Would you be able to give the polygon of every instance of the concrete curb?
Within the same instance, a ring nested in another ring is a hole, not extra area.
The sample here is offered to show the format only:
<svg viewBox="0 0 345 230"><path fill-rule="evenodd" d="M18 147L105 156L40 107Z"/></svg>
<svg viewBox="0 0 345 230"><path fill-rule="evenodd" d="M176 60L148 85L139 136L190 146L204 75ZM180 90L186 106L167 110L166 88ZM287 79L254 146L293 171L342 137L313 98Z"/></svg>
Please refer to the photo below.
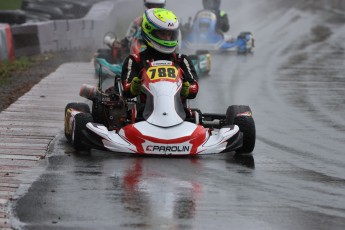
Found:
<svg viewBox="0 0 345 230"><path fill-rule="evenodd" d="M78 93L82 83L94 84L96 79L92 77L94 72L92 63L69 63L60 66L57 70L42 80L39 84L35 86L27 93L5 110L0 113L0 177L0 229L15 229L11 214L11 202L19 198L17 194L24 194L40 173L32 173L38 166L44 162L50 143L57 135L63 131L64 113L64 109L67 103L75 101L78 102L82 100Z"/></svg>

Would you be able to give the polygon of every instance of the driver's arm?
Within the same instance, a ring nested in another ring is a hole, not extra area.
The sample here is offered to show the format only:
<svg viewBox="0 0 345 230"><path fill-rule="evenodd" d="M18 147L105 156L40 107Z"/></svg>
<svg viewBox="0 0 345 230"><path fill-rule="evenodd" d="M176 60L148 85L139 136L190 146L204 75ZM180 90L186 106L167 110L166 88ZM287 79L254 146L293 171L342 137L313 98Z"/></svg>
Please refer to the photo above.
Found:
<svg viewBox="0 0 345 230"><path fill-rule="evenodd" d="M194 65L190 58L186 55L182 54L179 54L180 64L180 66L183 72L183 81L185 82L189 82L189 93L187 98L190 99L191 99L195 98L198 92L198 88L199 89L197 80L198 78Z"/></svg>
<svg viewBox="0 0 345 230"><path fill-rule="evenodd" d="M137 62L135 57L133 55L129 55L125 60L122 67L121 79L122 81L124 92L124 96L131 98L138 96L131 93L131 84L134 78L138 78L140 74L140 67Z"/></svg>
<svg viewBox="0 0 345 230"><path fill-rule="evenodd" d="M220 11L219 14L217 21L218 27L222 32L226 32L229 31L230 28L228 16L226 12L224 11Z"/></svg>

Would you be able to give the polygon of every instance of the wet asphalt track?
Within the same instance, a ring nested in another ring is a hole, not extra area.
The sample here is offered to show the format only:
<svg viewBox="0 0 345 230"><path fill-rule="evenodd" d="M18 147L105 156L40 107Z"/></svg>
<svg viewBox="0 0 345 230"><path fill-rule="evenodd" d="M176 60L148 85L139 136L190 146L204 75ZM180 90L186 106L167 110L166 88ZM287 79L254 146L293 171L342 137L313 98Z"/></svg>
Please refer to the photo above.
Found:
<svg viewBox="0 0 345 230"><path fill-rule="evenodd" d="M51 146L46 169L24 197L18 201L14 212L18 215L17 226L26 229L263 229L345 229L345 108L345 66L344 19L331 13L320 12L304 8L299 9L288 6L280 7L267 0L254 1L246 0L239 3L223 1L223 8L229 12L232 26L231 33L236 35L243 30L253 31L257 46L253 54L245 56L213 54L211 75L200 79L200 92L197 99L191 102L192 106L198 107L204 112L225 112L229 104L248 104L252 108L257 130L257 142L253 155L235 159L232 154L213 155L199 158L142 158L92 151L90 155L79 155L67 144L62 131Z"/></svg>

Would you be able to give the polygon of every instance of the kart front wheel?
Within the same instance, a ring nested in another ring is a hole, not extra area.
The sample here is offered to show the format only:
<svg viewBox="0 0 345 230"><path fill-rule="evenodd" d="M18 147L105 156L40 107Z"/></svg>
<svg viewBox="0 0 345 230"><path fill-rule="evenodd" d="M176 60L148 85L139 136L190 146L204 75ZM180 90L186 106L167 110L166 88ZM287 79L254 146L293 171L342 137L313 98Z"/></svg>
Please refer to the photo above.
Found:
<svg viewBox="0 0 345 230"><path fill-rule="evenodd" d="M199 50L197 51L196 52L197 57L198 56L200 68L202 69L202 73L205 75L209 74L211 70L211 55L209 51L207 50Z"/></svg>
<svg viewBox="0 0 345 230"><path fill-rule="evenodd" d="M226 120L229 125L235 125L239 126L240 131L243 133L243 143L242 147L236 150L236 153L250 153L254 150L256 138L256 131L255 124L250 107L246 105L231 105L233 106L229 106L226 112Z"/></svg>
<svg viewBox="0 0 345 230"><path fill-rule="evenodd" d="M72 102L73 103L68 103L65 108L65 116L64 123L65 121L64 128L64 132L66 139L70 142L72 142L72 132L70 123L71 115L72 110L79 111L83 113L90 113L90 108L86 103L82 103Z"/></svg>
<svg viewBox="0 0 345 230"><path fill-rule="evenodd" d="M90 150L91 148L90 144L89 143L86 138L85 134L87 131L86 124L90 122L93 122L92 115L89 113L80 113L75 115L74 120L72 131L72 143L75 149L75 150L79 151L86 150Z"/></svg>

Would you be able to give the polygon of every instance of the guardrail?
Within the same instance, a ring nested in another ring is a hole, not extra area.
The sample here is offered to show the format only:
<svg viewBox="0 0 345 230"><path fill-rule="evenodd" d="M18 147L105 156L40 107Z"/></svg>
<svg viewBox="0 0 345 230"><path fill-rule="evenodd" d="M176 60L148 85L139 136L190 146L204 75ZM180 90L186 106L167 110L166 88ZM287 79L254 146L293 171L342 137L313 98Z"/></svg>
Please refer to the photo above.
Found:
<svg viewBox="0 0 345 230"><path fill-rule="evenodd" d="M345 14L345 0L311 0L312 3L316 5L325 9L337 11L340 13L341 13Z"/></svg>
<svg viewBox="0 0 345 230"><path fill-rule="evenodd" d="M13 40L11 30L9 25L7 24L0 24L0 60L9 59L9 60L13 60L14 59L14 55Z"/></svg>
<svg viewBox="0 0 345 230"><path fill-rule="evenodd" d="M122 0L118 0L116 1L104 1L94 4L87 15L83 18L79 19L63 20L59 20L31 23L29 24L17 25L10 27L6 25L8 29L0 29L1 33L0 44L1 50L0 60L8 59L12 54L11 58L16 57L32 55L42 53L86 48L95 50L98 47L102 46L102 36L108 31L114 31L116 18L116 9L115 5ZM7 36L10 32L11 36ZM11 47L7 45L11 43Z"/></svg>

